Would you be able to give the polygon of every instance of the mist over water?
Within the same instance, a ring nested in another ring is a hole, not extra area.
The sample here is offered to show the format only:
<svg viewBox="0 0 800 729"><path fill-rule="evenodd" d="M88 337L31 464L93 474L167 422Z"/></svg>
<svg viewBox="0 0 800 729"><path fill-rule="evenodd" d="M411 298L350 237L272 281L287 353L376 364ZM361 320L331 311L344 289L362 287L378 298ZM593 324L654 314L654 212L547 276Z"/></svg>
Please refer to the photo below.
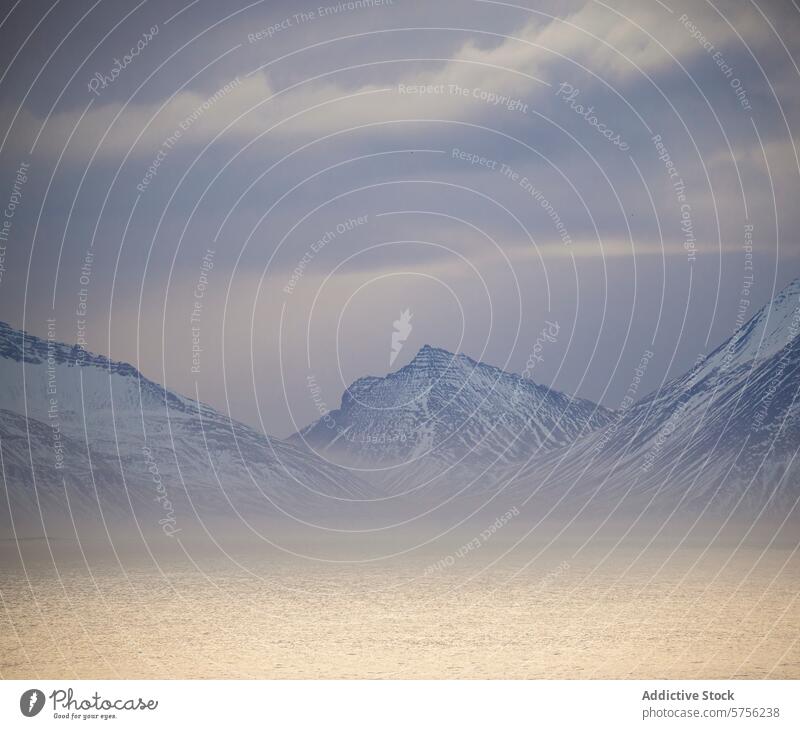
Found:
<svg viewBox="0 0 800 729"><path fill-rule="evenodd" d="M764 678L791 678L798 672L796 585L800 563L791 549L757 546L652 545L645 550L626 543L612 550L612 543L527 546L504 555L510 544L485 544L466 555L457 540L412 556L376 562L323 563L238 544L226 556L192 543L150 559L128 545L118 545L119 562L106 550L84 545L85 562L73 543L52 543L57 569L50 561L44 545L23 543L27 570L15 569L6 544L0 583L5 598L0 667L5 677L76 678Z"/></svg>

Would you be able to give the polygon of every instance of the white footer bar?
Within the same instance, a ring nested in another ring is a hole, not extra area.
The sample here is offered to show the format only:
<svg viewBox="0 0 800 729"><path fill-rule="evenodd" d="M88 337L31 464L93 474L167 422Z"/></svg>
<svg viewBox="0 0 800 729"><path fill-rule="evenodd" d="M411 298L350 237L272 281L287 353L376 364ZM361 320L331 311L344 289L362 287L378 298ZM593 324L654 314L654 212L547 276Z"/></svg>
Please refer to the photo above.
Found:
<svg viewBox="0 0 800 729"><path fill-rule="evenodd" d="M0 727L80 724L87 726L205 727L336 727L380 729L428 727L486 729L490 727L587 727L595 728L699 726L728 727L800 727L800 685L792 681L299 681L83 681L0 681Z"/></svg>

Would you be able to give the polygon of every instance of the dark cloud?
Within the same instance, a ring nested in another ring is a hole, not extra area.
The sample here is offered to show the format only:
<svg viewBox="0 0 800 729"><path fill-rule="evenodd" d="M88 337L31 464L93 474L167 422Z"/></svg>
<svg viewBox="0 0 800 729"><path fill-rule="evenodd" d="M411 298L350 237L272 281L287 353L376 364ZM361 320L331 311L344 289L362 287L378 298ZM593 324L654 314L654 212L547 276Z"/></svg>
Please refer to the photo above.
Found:
<svg viewBox="0 0 800 729"><path fill-rule="evenodd" d="M75 340L75 304L86 251L92 248L89 345L138 364L154 378L192 394L195 379L186 366L192 335L187 323L203 256L215 250L203 322L207 365L198 380L202 397L244 419L255 421L254 386L269 430L283 434L289 427L286 401L303 423L316 416L305 390L307 335L315 373L334 404L350 378L386 371L385 335L400 310L415 307L413 342L454 347L521 370L544 317L558 317L566 333L537 375L544 382L615 406L644 347L654 347L658 357L648 373L651 388L666 374L681 371L733 329L746 269L745 226L753 225L754 303L800 274L798 250L798 13L789 3L738 2L719 7L689 3L530 3L530 9L489 2L395 3L382 4L188 3L16 6L2 25L2 203L11 196L19 163L31 163L6 247L0 292L5 320L40 333L55 301L61 339ZM311 246L359 215L369 222L352 226L309 255ZM305 255L301 280L290 296L282 288ZM692 261L684 245L690 237L697 253Z"/></svg>

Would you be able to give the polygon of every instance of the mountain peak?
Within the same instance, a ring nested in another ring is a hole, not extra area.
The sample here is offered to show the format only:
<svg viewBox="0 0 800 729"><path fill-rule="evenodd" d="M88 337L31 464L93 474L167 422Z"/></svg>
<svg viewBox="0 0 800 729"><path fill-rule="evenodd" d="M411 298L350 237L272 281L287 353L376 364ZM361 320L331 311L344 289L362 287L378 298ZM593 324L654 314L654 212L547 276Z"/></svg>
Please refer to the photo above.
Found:
<svg viewBox="0 0 800 729"><path fill-rule="evenodd" d="M293 436L319 452L334 454L346 464L369 465L400 465L432 457L436 463L461 464L467 461L481 463L510 462L529 457L532 453L570 443L581 434L606 424L611 416L610 412L592 403L571 398L491 365L475 361L469 356L424 344L408 365L383 377L362 377L345 390L340 407Z"/></svg>
<svg viewBox="0 0 800 729"><path fill-rule="evenodd" d="M419 350L415 356L409 364L413 366L428 365L438 363L442 363L446 364L452 361L459 356L444 349L433 346L429 344L424 344Z"/></svg>
<svg viewBox="0 0 800 729"><path fill-rule="evenodd" d="M474 372L494 373L494 376L512 376L493 366L476 360L463 353L454 353L445 349L425 344L419 350L412 360L405 366L393 373L389 373L386 377L391 378L398 376L404 377L411 376L415 378L436 378L465 377Z"/></svg>
<svg viewBox="0 0 800 729"><path fill-rule="evenodd" d="M789 317L795 314L800 304L800 277L792 281L777 293L771 302L761 309L764 311L770 311L775 315L781 318L785 317Z"/></svg>
<svg viewBox="0 0 800 729"><path fill-rule="evenodd" d="M719 347L716 353L724 353L729 367L736 364L769 358L782 350L796 338L800 329L800 278L794 280L776 294L774 298L755 313L752 318L736 331L730 339Z"/></svg>

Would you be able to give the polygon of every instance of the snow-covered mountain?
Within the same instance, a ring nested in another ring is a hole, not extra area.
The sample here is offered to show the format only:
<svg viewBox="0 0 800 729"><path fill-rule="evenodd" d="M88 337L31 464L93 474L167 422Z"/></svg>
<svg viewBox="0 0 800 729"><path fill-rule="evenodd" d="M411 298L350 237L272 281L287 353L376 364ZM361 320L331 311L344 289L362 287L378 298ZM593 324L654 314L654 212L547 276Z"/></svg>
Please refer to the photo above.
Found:
<svg viewBox="0 0 800 729"><path fill-rule="evenodd" d="M383 377L364 377L354 382L344 393L340 408L292 436L292 441L305 444L319 454L337 462L361 466L400 467L412 473L421 462L475 467L500 466L520 461L571 442L612 420L612 412L586 400L576 399L490 365L478 362L463 354L454 354L425 344L408 365Z"/></svg>
<svg viewBox="0 0 800 729"><path fill-rule="evenodd" d="M609 424L581 442L551 454L531 466L518 481L523 491L544 484L562 495L570 491L577 501L605 513L615 509L649 509L663 513L677 510L695 513L734 514L747 519L763 513L789 514L800 496L800 465L795 458L800 443L800 282L796 279L728 339L686 373L670 381L626 410L617 412Z"/></svg>
<svg viewBox="0 0 800 729"><path fill-rule="evenodd" d="M142 526L169 529L189 514L203 518L280 515L284 519L313 519L316 514L331 515L338 507L363 497L365 487L357 477L279 439L267 437L209 407L159 386L128 364L116 362L52 340L38 338L0 323L0 446L4 469L4 486L11 504L11 516L19 523L39 520L41 514L128 520L135 514Z"/></svg>
<svg viewBox="0 0 800 729"><path fill-rule="evenodd" d="M338 529L370 523L392 524L443 504L469 512L469 495L480 503L510 501L536 518L560 524L588 516L601 521L620 515L654 515L664 523L674 515L710 516L714 525L734 519L746 525L766 514L776 524L788 516L798 521L800 422L800 281L795 281L727 340L688 371L626 409L613 412L463 356L425 345L408 365L383 377L361 377L345 391L340 408L285 441L265 436L204 404L161 387L129 365L0 325L0 464L5 495L0 495L0 530L5 534L56 515L68 524L73 520L137 522L143 530L180 528L192 519L227 518L239 524L273 516L293 526L308 523Z"/></svg>

